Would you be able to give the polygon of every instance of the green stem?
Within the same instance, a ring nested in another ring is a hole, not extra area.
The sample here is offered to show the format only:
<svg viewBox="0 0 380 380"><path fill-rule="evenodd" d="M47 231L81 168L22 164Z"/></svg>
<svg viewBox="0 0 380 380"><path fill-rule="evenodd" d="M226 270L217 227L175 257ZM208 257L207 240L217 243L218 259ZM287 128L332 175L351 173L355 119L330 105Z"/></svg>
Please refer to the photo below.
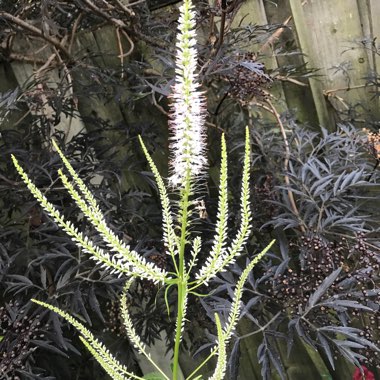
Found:
<svg viewBox="0 0 380 380"><path fill-rule="evenodd" d="M217 350L214 348L206 359L186 378L186 380L190 380L192 377L196 375L196 374L212 357L216 355Z"/></svg>
<svg viewBox="0 0 380 380"><path fill-rule="evenodd" d="M187 285L186 281L180 281L178 284L178 303L177 320L177 324L175 342L174 352L173 365L173 380L178 380L179 364L179 357L181 338L182 333L181 328L182 324L182 320L184 316L184 301L186 293L186 289Z"/></svg>
<svg viewBox="0 0 380 380"><path fill-rule="evenodd" d="M191 186L191 176L189 171L188 171L185 182L185 187L181 192L180 198L181 206L181 231L178 268L177 299L177 318L173 364L173 380L178 380L179 364L179 357L182 329L182 321L184 317L184 308L187 295L188 279L185 269L185 251L187 236L187 229L189 213L189 198Z"/></svg>

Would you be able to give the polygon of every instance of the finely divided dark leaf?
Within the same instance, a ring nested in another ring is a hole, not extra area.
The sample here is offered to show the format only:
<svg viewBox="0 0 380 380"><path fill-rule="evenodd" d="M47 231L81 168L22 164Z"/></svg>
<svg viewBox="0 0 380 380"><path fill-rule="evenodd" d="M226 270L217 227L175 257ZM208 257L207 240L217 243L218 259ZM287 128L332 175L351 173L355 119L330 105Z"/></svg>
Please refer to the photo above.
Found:
<svg viewBox="0 0 380 380"><path fill-rule="evenodd" d="M320 344L326 355L332 368L335 370L334 360L333 357L331 349L329 343L327 339L322 333L318 332L317 335L317 339L319 340Z"/></svg>
<svg viewBox="0 0 380 380"><path fill-rule="evenodd" d="M67 350L67 348L65 340L63 336L62 330L62 326L59 320L59 319L58 315L54 312L50 312L50 317L53 322L54 332L56 333L51 337L54 338L55 338L59 344Z"/></svg>
<svg viewBox="0 0 380 380"><path fill-rule="evenodd" d="M238 377L239 368L240 350L240 340L236 339L228 361L228 369L229 379L232 380L236 380Z"/></svg>
<svg viewBox="0 0 380 380"><path fill-rule="evenodd" d="M315 306L316 303L325 293L336 280L341 272L342 268L339 268L334 271L326 278L325 279L317 289L310 297L306 308L306 311L308 311Z"/></svg>
<svg viewBox="0 0 380 380"><path fill-rule="evenodd" d="M331 298L321 303L322 305L333 308L352 308L364 310L368 311L373 312L373 309L358 302L359 301L347 300L343 300Z"/></svg>
<svg viewBox="0 0 380 380"><path fill-rule="evenodd" d="M315 182L313 184L310 189L311 194L312 192L313 197L316 197L320 195L326 188L328 186L332 183L333 179L333 174L330 174L329 176L323 177Z"/></svg>
<svg viewBox="0 0 380 380"><path fill-rule="evenodd" d="M101 320L104 324L105 322L105 320L100 308L100 304L95 293L94 288L95 287L90 287L89 298L88 296L89 303L91 307L95 312Z"/></svg>
<svg viewBox="0 0 380 380"><path fill-rule="evenodd" d="M363 172L362 168L361 170L355 170L353 171L349 174L347 176L342 183L339 189L340 191L344 191L347 187L351 186L357 183L360 178L362 177Z"/></svg>
<svg viewBox="0 0 380 380"><path fill-rule="evenodd" d="M38 346L50 351L56 354L58 354L67 358L69 358L69 356L61 350L54 346L55 345L50 345L50 344L43 340L34 339L30 341L37 346Z"/></svg>

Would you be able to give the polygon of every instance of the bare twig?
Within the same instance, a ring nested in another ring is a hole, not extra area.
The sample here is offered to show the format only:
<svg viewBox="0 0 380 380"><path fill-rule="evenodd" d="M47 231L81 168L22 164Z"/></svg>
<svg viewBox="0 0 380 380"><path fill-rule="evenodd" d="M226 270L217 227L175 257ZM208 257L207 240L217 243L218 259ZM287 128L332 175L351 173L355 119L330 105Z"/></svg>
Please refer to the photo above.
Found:
<svg viewBox="0 0 380 380"><path fill-rule="evenodd" d="M134 45L129 35L133 35L142 40L148 42L152 45L155 45L162 48L166 48L168 46L156 38L152 36L148 36L142 33L137 30L130 30L133 28L128 28L128 25L121 20L113 17L104 12L104 11L89 0L83 0L86 5L97 14L120 29L131 45L131 49L124 56L131 54L134 47ZM128 5L131 6L138 4L141 1L137 1Z"/></svg>
<svg viewBox="0 0 380 380"><path fill-rule="evenodd" d="M259 329L250 333L248 333L239 337L238 340L243 339L256 334L261 333L267 329L281 314L281 312L278 312L275 316L263 326L262 326L255 322L255 323L259 328Z"/></svg>
<svg viewBox="0 0 380 380"><path fill-rule="evenodd" d="M324 96L331 96L331 94L342 91L349 91L353 89L357 89L369 87L373 86L375 84L369 83L367 84L359 85L355 86L345 87L333 89L323 91Z"/></svg>
<svg viewBox="0 0 380 380"><path fill-rule="evenodd" d="M134 11L133 11L124 5L121 1L117 0L114 0L115 2L119 7L121 9L125 12L129 14L132 17L136 16L135 15Z"/></svg>
<svg viewBox="0 0 380 380"><path fill-rule="evenodd" d="M213 123L209 122L205 122L205 124L207 127L211 127L216 129L222 133L225 133L223 134L227 135L227 132L221 127L220 127Z"/></svg>
<svg viewBox="0 0 380 380"><path fill-rule="evenodd" d="M169 112L165 111L163 107L157 103L157 100L156 100L154 92L152 92L152 98L154 106L163 114L168 117L169 116Z"/></svg>
<svg viewBox="0 0 380 380"><path fill-rule="evenodd" d="M274 78L281 81L294 83L295 84L304 87L309 87L309 85L300 81L297 80L293 78L278 75Z"/></svg>
<svg viewBox="0 0 380 380"><path fill-rule="evenodd" d="M93 3L89 0L83 0L85 4L97 14L103 18L109 21L113 24L117 26L122 28L126 28L127 26L122 20L114 18L106 13L100 8L98 7Z"/></svg>
<svg viewBox="0 0 380 380"><path fill-rule="evenodd" d="M13 125L13 127L15 127L19 125L31 112L30 108L29 110L26 111Z"/></svg>
<svg viewBox="0 0 380 380"><path fill-rule="evenodd" d="M269 46L273 46L274 42L280 38L281 34L285 31L286 27L292 19L292 16L290 16L282 23L282 27L281 27L272 34L261 48L259 49L258 54L261 53L266 50ZM308 2L308 0L304 0L301 5L303 6L307 4Z"/></svg>
<svg viewBox="0 0 380 380"><path fill-rule="evenodd" d="M118 26L116 29L116 35L120 54L119 54L118 58L120 58L121 66L121 79L125 78L124 77L124 58L128 56L133 52L134 48L134 43L126 32L125 30L121 30L122 34L125 36L128 41L130 45L130 46L129 50L125 53L123 52L123 48L120 36L120 29Z"/></svg>
<svg viewBox="0 0 380 380"><path fill-rule="evenodd" d="M258 52L258 54L262 53L268 48L273 46L276 40L278 40L283 32L285 31L285 28L292 18L292 16L289 16L282 24L282 26L273 33L268 39L261 47Z"/></svg>
<svg viewBox="0 0 380 380"><path fill-rule="evenodd" d="M134 48L134 44L132 40L129 36L127 32L126 31L122 29L121 31L125 38L126 38L130 45L130 49L125 53L123 55L124 58L128 56L133 52Z"/></svg>
<svg viewBox="0 0 380 380"><path fill-rule="evenodd" d="M71 30L71 35L68 48L68 50L71 54L72 47L73 45L76 32L79 26L79 24L83 17L83 13L80 13L78 17L76 19L73 25L72 32Z"/></svg>
<svg viewBox="0 0 380 380"><path fill-rule="evenodd" d="M284 171L284 177L285 183L288 188L287 194L288 192L288 198L293 212L298 219L300 223L300 230L305 234L306 230L300 218L298 209L295 200L294 195L290 187L290 180L288 174L287 174L289 166L290 156L290 148L285 129L280 116L276 109L270 100L266 98L266 102L271 110L276 119L280 129L283 139L285 148Z"/></svg>
<svg viewBox="0 0 380 380"><path fill-rule="evenodd" d="M214 54L216 55L220 49L223 43L224 39L225 27L226 22L227 6L227 0L221 0L221 9L222 15L221 13L220 27L219 36L217 42L217 46Z"/></svg>
<svg viewBox="0 0 380 380"><path fill-rule="evenodd" d="M120 58L121 72L121 79L125 78L124 77L124 55L123 48L120 37L120 28L116 28L115 31L118 44L119 51L120 53L118 57Z"/></svg>
<svg viewBox="0 0 380 380"><path fill-rule="evenodd" d="M131 7L145 2L147 0L138 0L134 2L128 4L130 8Z"/></svg>
<svg viewBox="0 0 380 380"><path fill-rule="evenodd" d="M66 64L59 54L58 50L57 52L56 50L57 57L59 61L62 66L65 73L65 77L69 86L67 88L71 99L73 99L73 103L76 107L77 109L77 102L75 102L75 97L73 87L73 80L70 72ZM71 113L70 112L69 126L67 130L65 130L65 143L67 143L70 136L71 129L72 125L73 114Z"/></svg>
<svg viewBox="0 0 380 380"><path fill-rule="evenodd" d="M44 70L48 69L49 67L56 57L56 52L52 53L46 61L45 59L45 63L39 68L38 69L34 74L36 78L37 81L37 83L40 78L41 74Z"/></svg>
<svg viewBox="0 0 380 380"><path fill-rule="evenodd" d="M3 18L17 25L23 29L27 30L33 34L43 39L51 44L59 50L68 58L71 60L71 56L68 50L63 45L59 40L52 36L47 35L40 29L39 29L25 21L6 12L0 11L0 18Z"/></svg>
<svg viewBox="0 0 380 380"><path fill-rule="evenodd" d="M45 59L37 58L33 56L25 55L17 53L9 53L7 57L8 60L13 61L17 61L35 64L43 64L47 61Z"/></svg>

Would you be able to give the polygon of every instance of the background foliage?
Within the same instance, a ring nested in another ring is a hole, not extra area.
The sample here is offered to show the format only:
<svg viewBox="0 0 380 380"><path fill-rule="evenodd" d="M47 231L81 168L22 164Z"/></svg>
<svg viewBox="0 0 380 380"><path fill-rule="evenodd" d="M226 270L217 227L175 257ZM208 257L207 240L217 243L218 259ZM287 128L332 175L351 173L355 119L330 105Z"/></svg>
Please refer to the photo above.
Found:
<svg viewBox="0 0 380 380"><path fill-rule="evenodd" d="M352 377L353 367L346 363L365 363L374 373L379 366L379 275L378 166L380 157L378 119L372 103L377 101L378 74L370 68L359 78L348 61L322 68L305 62L305 52L311 62L315 53L299 49L306 46L293 2L248 2L258 12L245 12L246 3L221 1L213 5L197 2L201 77L208 99L208 117L210 180L200 212L199 224L207 241L208 227L215 220L220 132L226 132L232 167L230 171L231 231L238 208L239 178L244 127L250 125L252 147L255 230L243 260L213 283L215 291L201 303L189 304L191 326L184 358L203 356L215 333L209 326L214 310L225 310L236 279L253 254L275 237L279 246L250 277L244 302L244 315L232 347L228 378L296 379L302 377L345 379ZM118 235L165 268L167 264L158 229L161 217L153 182L136 138L140 133L164 175L167 171L167 101L173 76L174 39L177 15L176 6L151 11L160 5L140 2L128 6L122 1L73 1L41 0L37 1L0 1L1 78L0 85L1 154L0 167L0 303L1 369L7 378L84 379L105 378L88 353L79 349L75 334L54 315L29 304L30 297L47 300L88 323L138 373L135 355L123 336L115 305L121 282L93 265L38 207L10 164L10 153L15 154L45 194L85 231L89 230L57 180L58 159L49 142L54 136L83 179L89 184ZM165 314L163 296L152 284L140 283L131 298L137 325L149 344L163 333L169 341L173 323ZM346 38L344 43L356 54L368 53L376 61L379 51L374 34L365 39ZM329 115L326 119L316 96L316 85L337 75L345 86L326 89L322 98ZM361 104L348 90L357 85L365 95ZM292 13L294 20L282 20L281 8ZM252 20L260 15L259 9L265 9L267 22ZM297 28L297 36L289 26Z"/></svg>

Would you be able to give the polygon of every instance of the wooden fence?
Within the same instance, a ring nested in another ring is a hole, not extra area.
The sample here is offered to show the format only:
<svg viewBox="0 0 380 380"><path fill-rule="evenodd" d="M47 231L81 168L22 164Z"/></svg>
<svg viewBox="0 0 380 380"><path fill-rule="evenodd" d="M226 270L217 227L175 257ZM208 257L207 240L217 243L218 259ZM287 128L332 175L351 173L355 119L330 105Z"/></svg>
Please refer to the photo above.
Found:
<svg viewBox="0 0 380 380"><path fill-rule="evenodd" d="M283 108L296 110L297 117L302 121L308 121L315 125L318 124L330 129L338 121L343 120L361 123L364 127L368 122L376 124L380 115L379 102L376 85L380 61L380 25L378 21L380 14L380 2L375 0L249 0L243 3L234 21L234 25L256 24L261 25L280 23L284 25L284 29L275 35L272 44L265 44L267 49L259 48L266 57L267 66L274 68L288 64L299 65L306 64L309 69L318 69L317 76L306 81L307 87L303 87L291 82L284 82L274 92ZM289 57L277 55L273 48L277 39L290 40L294 38L302 55Z"/></svg>

